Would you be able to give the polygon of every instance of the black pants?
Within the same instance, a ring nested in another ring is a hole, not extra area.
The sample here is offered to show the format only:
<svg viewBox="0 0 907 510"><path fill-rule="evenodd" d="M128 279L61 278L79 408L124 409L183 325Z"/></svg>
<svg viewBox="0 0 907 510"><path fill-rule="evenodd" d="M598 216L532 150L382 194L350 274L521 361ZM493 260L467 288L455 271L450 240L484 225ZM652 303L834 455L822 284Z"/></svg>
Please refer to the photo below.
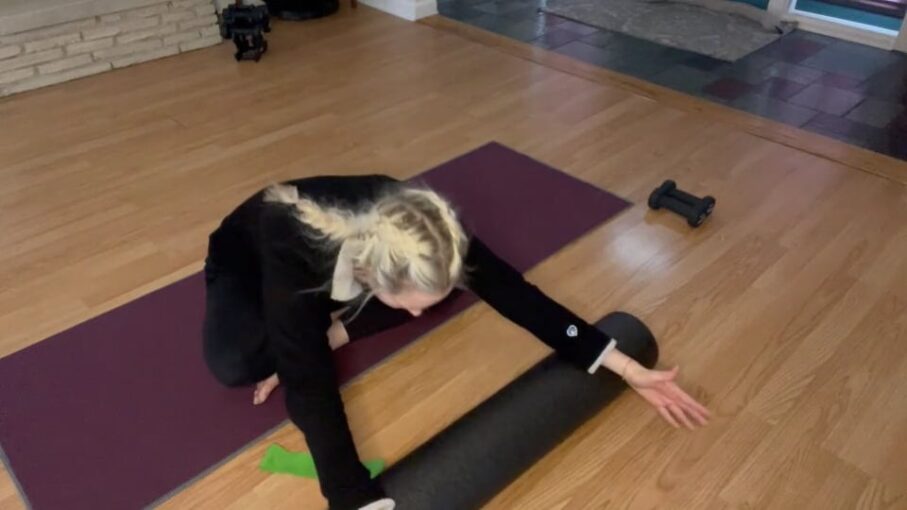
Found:
<svg viewBox="0 0 907 510"><path fill-rule="evenodd" d="M232 387L253 384L275 374L276 362L267 337L263 314L260 287L253 278L241 277L220 269L208 261L205 266L206 288L206 311L203 329L203 347L205 360L214 377L223 384ZM404 311L389 308L376 299L372 299L362 310L356 318L345 326L351 342L411 320L412 316Z"/></svg>

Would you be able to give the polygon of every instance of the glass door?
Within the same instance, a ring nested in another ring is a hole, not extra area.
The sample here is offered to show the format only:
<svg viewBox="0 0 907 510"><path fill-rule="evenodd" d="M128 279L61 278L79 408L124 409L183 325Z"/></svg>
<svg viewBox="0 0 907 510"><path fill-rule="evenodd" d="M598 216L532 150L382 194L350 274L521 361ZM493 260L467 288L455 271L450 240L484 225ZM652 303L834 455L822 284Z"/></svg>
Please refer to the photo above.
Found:
<svg viewBox="0 0 907 510"><path fill-rule="evenodd" d="M899 32L907 11L907 0L794 0L792 11L832 21L837 21L856 26L862 26L874 28L882 32L888 32L893 35Z"/></svg>
<svg viewBox="0 0 907 510"><path fill-rule="evenodd" d="M907 53L907 21L904 21L901 26L897 41L896 40L895 49Z"/></svg>

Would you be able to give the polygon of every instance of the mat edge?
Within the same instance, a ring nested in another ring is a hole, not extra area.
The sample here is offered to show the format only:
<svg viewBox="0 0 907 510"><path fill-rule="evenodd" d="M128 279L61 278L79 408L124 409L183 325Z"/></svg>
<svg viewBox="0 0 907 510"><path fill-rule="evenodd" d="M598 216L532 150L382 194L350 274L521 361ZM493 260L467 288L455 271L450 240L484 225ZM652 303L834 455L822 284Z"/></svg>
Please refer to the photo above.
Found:
<svg viewBox="0 0 907 510"><path fill-rule="evenodd" d="M0 461L3 465L19 495L26 509L32 510L33 506L27 494L15 473L2 445L0 443Z"/></svg>

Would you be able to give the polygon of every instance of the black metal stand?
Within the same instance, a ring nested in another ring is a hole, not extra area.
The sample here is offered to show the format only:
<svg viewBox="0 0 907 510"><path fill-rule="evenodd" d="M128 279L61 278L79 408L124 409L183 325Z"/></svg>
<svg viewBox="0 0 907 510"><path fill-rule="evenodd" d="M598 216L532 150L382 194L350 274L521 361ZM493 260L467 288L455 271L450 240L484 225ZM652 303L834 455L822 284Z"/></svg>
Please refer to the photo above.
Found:
<svg viewBox="0 0 907 510"><path fill-rule="evenodd" d="M221 35L225 39L232 39L237 49L235 55L236 61L249 60L259 61L268 48L268 44L264 37L264 33L270 32L270 17L266 6L245 6L241 4L241 0L237 0L235 5L227 7L222 13Z"/></svg>

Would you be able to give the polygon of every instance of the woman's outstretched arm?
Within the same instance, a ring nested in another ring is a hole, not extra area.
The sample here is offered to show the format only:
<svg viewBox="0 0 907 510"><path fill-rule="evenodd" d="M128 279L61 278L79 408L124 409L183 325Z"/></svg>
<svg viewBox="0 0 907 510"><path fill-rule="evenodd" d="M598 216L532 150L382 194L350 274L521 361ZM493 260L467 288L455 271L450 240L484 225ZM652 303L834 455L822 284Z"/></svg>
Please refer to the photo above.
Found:
<svg viewBox="0 0 907 510"><path fill-rule="evenodd" d="M591 373L603 366L624 378L640 395L656 408L663 418L677 428L681 423L691 429L697 424L704 425L710 416L708 411L674 383L678 368L669 371L649 370L617 349L615 341L542 292L539 288L525 280L522 274L495 254L479 239L473 237L465 262L467 269L467 286L482 299L505 317L530 332L553 349L565 360Z"/></svg>

